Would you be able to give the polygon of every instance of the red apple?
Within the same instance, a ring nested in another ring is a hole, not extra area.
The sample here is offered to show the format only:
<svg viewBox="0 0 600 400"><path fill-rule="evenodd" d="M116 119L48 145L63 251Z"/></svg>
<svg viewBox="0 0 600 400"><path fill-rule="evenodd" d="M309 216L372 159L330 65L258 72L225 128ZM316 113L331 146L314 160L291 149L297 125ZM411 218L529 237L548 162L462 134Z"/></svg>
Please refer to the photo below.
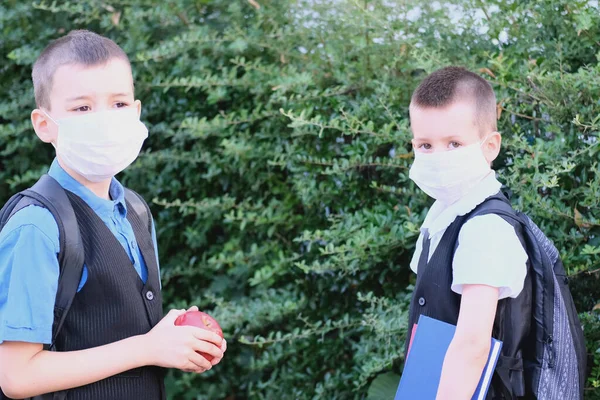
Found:
<svg viewBox="0 0 600 400"><path fill-rule="evenodd" d="M192 326L211 331L223 338L222 330L220 326L216 320L209 315L203 312L199 311L189 311L184 314L178 317L175 322L175 325L180 326ZM211 355L204 353L199 353L204 357L205 357L210 363L214 357Z"/></svg>

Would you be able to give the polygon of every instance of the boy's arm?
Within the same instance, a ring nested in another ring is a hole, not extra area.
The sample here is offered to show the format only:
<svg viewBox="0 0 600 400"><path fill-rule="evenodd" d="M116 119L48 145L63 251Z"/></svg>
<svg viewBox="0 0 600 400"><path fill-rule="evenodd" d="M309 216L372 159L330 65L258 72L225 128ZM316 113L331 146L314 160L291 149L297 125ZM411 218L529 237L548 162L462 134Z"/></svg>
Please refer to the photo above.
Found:
<svg viewBox="0 0 600 400"><path fill-rule="evenodd" d="M174 325L175 319L186 311L180 310L173 310L147 334L132 337L107 345L79 351L65 352L44 351L41 344L18 342L5 342L0 345L0 386L6 395L12 398L26 398L47 393L64 390L92 383L134 368L150 365L156 365L168 368L177 368L185 371L200 373L210 369L221 360L224 352L217 346L222 346L222 339L212 332L198 328ZM212 363L196 352L205 352L215 357Z"/></svg>
<svg viewBox="0 0 600 400"><path fill-rule="evenodd" d="M479 382L484 367L487 361L491 344L491 335L497 307L499 288L483 285L464 285L463 288L459 316L455 335L449 347L444 360L440 382L436 400L470 400Z"/></svg>
<svg viewBox="0 0 600 400"><path fill-rule="evenodd" d="M225 341L211 332L195 328L174 326L174 320L184 311L172 311L148 334L131 338L101 347L74 352L45 352L41 343L50 343L54 300L56 293L59 266L56 256L59 250L57 225L49 211L40 207L30 206L15 214L0 233L0 289L5 296L0 296L0 386L6 395L15 398L25 398L88 384L130 369L146 365L154 365L194 372L203 372L220 361L226 348ZM211 364L195 351L207 352L215 357Z"/></svg>
<svg viewBox="0 0 600 400"><path fill-rule="evenodd" d="M457 400L470 399L476 388L489 355L489 349L491 345L491 334L499 299L517 296L522 291L527 271L527 254L516 233L515 228L499 216L490 214L475 217L464 224L459 233L458 244L453 261L453 277L452 290L462 296L455 336L446 354L437 398Z"/></svg>

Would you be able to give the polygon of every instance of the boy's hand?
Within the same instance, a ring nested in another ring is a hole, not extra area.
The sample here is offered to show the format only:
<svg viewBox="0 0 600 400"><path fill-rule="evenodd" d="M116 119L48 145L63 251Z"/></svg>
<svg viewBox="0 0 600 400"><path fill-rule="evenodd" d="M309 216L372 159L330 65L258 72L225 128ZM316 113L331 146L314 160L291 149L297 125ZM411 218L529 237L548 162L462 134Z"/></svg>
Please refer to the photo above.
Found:
<svg viewBox="0 0 600 400"><path fill-rule="evenodd" d="M152 330L145 335L149 356L150 364L168 368L176 368L188 372L202 373L210 369L222 359L223 355L222 345L225 341L216 334L207 330L189 326L175 326L175 319L186 312L183 310L171 310ZM212 363L202 356L199 352L209 354L214 357Z"/></svg>
<svg viewBox="0 0 600 400"><path fill-rule="evenodd" d="M227 349L227 343L225 339L222 339L222 343L220 347L220 348L223 353L224 354ZM222 360L222 356L221 358L216 358L215 356L211 362L211 363L213 366L218 364ZM199 308L196 306L192 306L186 311L199 311Z"/></svg>
<svg viewBox="0 0 600 400"><path fill-rule="evenodd" d="M227 343L225 339L222 339L222 342L220 348L223 354L224 354L227 349ZM215 359L211 360L211 363L213 366L219 364L223 357L222 355L220 358L213 358Z"/></svg>

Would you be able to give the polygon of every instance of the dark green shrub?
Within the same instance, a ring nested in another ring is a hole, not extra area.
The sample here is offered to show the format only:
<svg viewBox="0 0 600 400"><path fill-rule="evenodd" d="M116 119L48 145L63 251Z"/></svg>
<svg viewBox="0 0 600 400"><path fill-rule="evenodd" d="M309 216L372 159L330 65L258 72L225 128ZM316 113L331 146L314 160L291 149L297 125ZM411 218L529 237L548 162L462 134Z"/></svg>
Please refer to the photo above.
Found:
<svg viewBox="0 0 600 400"><path fill-rule="evenodd" d="M46 42L74 28L89 28L115 39L132 58L137 90L151 134L141 157L121 178L152 201L158 229L165 295L170 307L194 304L211 311L222 324L231 347L222 365L201 377L174 373L167 380L171 396L178 399L364 399L374 378L380 376L369 395L374 399L394 386L401 369L407 305L413 279L407 268L418 230L430 202L406 177L411 161L407 108L411 92L426 73L448 64L462 64L485 75L496 88L504 150L496 165L502 180L515 191L515 204L529 214L555 242L573 279L574 293L586 327L590 357L589 398L598 398L600 331L597 315L589 313L599 299L599 200L598 147L600 82L597 49L600 38L600 13L592 2L577 0L456 2L398 1L324 1L94 0L63 2L5 0L0 7L0 91L0 199L33 183L49 164L53 151L36 140L28 121L33 99L29 75L32 62Z"/></svg>

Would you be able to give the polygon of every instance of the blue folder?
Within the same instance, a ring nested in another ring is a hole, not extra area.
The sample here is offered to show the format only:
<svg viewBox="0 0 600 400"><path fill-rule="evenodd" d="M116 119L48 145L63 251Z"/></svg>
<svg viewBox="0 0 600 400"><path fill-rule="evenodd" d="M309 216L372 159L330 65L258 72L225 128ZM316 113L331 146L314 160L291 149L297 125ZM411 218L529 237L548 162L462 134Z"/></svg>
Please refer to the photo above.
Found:
<svg viewBox="0 0 600 400"><path fill-rule="evenodd" d="M420 316L408 358L396 393L395 400L435 400L439 384L444 359L455 332L456 326L425 316ZM481 400L485 399L502 346L502 342L492 338L490 353L488 360L477 388L472 398L474 400Z"/></svg>

